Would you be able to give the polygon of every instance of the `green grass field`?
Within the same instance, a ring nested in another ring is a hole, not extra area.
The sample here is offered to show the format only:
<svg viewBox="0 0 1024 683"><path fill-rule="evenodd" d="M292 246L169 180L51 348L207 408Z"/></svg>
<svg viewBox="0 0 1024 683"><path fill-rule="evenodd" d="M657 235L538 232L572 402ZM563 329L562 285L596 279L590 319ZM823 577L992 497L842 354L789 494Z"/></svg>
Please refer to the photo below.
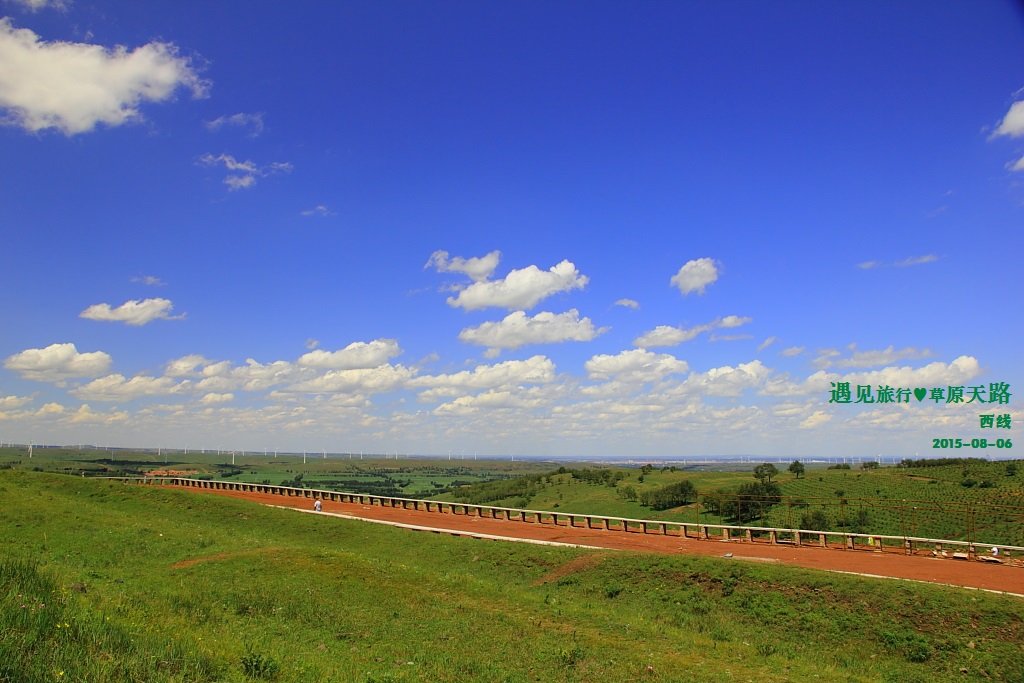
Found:
<svg viewBox="0 0 1024 683"><path fill-rule="evenodd" d="M845 681L1024 680L1024 612L1020 598L919 584L865 579L737 561L531 546L432 535L276 509L213 495L28 471L0 470L0 681L293 681L307 683L334 681L511 681Z"/></svg>
<svg viewBox="0 0 1024 683"><path fill-rule="evenodd" d="M783 469L774 479L781 489L781 504L766 508L764 516L748 523L757 526L804 529L802 516L814 510L821 510L827 521L826 529L900 536L910 536L1024 546L1024 461L973 461L966 464L916 468L842 469L808 469L800 479ZM446 493L437 498L543 510L659 520L716 523L735 523L714 513L703 501L719 492L734 492L741 484L754 481L751 471L696 471L666 468L640 469L606 468L620 478L608 483L591 483L572 474L570 469L563 474L553 471L533 479L528 488L520 487L514 495L505 495L517 482L490 482ZM624 497L625 491L650 491L683 480L692 481L702 503L657 511Z"/></svg>

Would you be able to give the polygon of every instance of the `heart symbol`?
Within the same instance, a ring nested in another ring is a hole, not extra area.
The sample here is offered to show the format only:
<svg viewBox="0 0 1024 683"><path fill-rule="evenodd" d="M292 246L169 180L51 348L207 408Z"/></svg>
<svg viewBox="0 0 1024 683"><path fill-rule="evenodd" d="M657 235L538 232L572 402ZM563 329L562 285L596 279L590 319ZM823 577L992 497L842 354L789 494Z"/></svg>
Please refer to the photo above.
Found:
<svg viewBox="0 0 1024 683"><path fill-rule="evenodd" d="M923 400L926 395L927 391L925 388L916 388L913 393L919 402Z"/></svg>

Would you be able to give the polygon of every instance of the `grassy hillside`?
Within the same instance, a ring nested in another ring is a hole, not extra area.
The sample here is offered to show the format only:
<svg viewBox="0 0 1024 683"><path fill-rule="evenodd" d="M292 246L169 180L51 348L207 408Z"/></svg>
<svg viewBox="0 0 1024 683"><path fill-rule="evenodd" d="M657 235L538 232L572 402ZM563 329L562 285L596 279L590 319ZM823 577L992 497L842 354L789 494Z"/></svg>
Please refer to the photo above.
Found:
<svg viewBox="0 0 1024 683"><path fill-rule="evenodd" d="M265 507L211 495L7 469L0 476L0 681L249 681L487 681L718 681L731 678L762 680L934 681L948 678L1024 681L1024 625L1021 599L926 585L865 579L723 559L687 558L499 543L431 535Z"/></svg>
<svg viewBox="0 0 1024 683"><path fill-rule="evenodd" d="M772 480L779 485L780 504L764 508L764 516L748 522L756 525L837 530L1020 545L1024 545L1024 464L1020 461L991 462L980 460L934 467L862 469L809 469L800 479L783 469ZM568 468L518 480L483 483L437 496L442 499L530 508L648 519L733 524L735 520L716 513L710 502L718 495L729 495L743 484L755 482L751 472L694 471L667 467L638 469L612 468L584 470ZM640 504L643 494L683 480L692 482L702 504L688 504L661 511ZM808 526L805 516L817 512L817 526ZM597 472L608 472L602 480L591 475Z"/></svg>

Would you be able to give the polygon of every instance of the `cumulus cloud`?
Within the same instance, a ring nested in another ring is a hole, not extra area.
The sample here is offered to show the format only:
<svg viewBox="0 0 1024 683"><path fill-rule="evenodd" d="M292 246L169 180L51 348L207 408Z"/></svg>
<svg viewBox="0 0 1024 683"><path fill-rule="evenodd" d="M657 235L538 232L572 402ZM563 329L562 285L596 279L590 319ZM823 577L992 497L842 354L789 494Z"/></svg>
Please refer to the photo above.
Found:
<svg viewBox="0 0 1024 683"><path fill-rule="evenodd" d="M700 325L688 329L665 325L661 325L633 340L633 346L644 348L674 346L694 338L699 334L713 329L712 325Z"/></svg>
<svg viewBox="0 0 1024 683"><path fill-rule="evenodd" d="M1012 104L1010 108L1000 124L993 133L991 137L1005 136L1014 137L1019 137L1024 136L1024 100Z"/></svg>
<svg viewBox="0 0 1024 683"><path fill-rule="evenodd" d="M247 129L249 137L258 137L264 129L263 112L249 114L245 113L240 113L228 116L222 116L211 121L206 122L206 127L213 132L225 126L239 127Z"/></svg>
<svg viewBox="0 0 1024 683"><path fill-rule="evenodd" d="M0 411L14 410L28 404L32 401L32 397L20 397L11 395L13 396L0 396Z"/></svg>
<svg viewBox="0 0 1024 683"><path fill-rule="evenodd" d="M734 328L752 322L752 318L732 315L728 315L712 324L717 327L726 328Z"/></svg>
<svg viewBox="0 0 1024 683"><path fill-rule="evenodd" d="M215 405L232 401L234 398L234 394L230 393L217 393L211 392L206 394L200 399L200 403L204 405Z"/></svg>
<svg viewBox="0 0 1024 683"><path fill-rule="evenodd" d="M453 307L461 307L468 311L491 307L526 310L532 308L542 300L556 293L584 288L589 281L587 276L581 275L574 264L566 259L546 271L542 271L534 265L521 269L513 270L502 280L474 282L455 297L449 297L446 302Z"/></svg>
<svg viewBox="0 0 1024 683"><path fill-rule="evenodd" d="M492 410L530 409L540 407L546 404L545 400L541 397L527 393L507 391L489 391L473 396L462 396L448 403L440 405L433 411L435 415L444 416L450 416L471 415L481 411Z"/></svg>
<svg viewBox="0 0 1024 683"><path fill-rule="evenodd" d="M6 111L5 122L32 132L53 128L69 136L90 131L100 124L116 126L142 118L138 107L144 102L168 101L180 87L191 90L194 97L204 97L208 85L191 66L189 59L179 56L177 48L171 43L152 42L130 51L121 45L110 50L98 45L64 42L44 42L30 29L15 29L8 18L0 19L0 62L6 66L0 72L0 108Z"/></svg>
<svg viewBox="0 0 1024 683"><path fill-rule="evenodd" d="M471 371L463 371L456 373L417 377L409 380L408 387L424 387L460 391L470 389L490 389L515 386L523 384L541 384L555 381L555 365L550 359L542 355L536 355L526 360L514 360L488 365L479 365ZM448 392L433 392L427 396L442 395Z"/></svg>
<svg viewBox="0 0 1024 683"><path fill-rule="evenodd" d="M281 384L294 381L300 378L299 368L286 361L278 361L262 364L249 357L243 366L233 366L229 361L222 361L205 365L199 369L199 374L202 378L196 385L197 390L209 392L226 392L235 390L262 391Z"/></svg>
<svg viewBox="0 0 1024 683"><path fill-rule="evenodd" d="M313 393L311 394L332 393L370 394L389 392L398 388L413 375L413 371L405 366L382 365L374 368L332 370L312 379L302 381L283 388L281 392Z"/></svg>
<svg viewBox="0 0 1024 683"><path fill-rule="evenodd" d="M154 377L139 375L128 379L120 374L112 374L92 381L69 392L82 400L115 401L128 401L143 397L171 395L183 393L189 388L191 383L187 380L180 383L169 377Z"/></svg>
<svg viewBox="0 0 1024 683"><path fill-rule="evenodd" d="M23 379L46 382L59 382L72 377L95 377L107 371L112 360L108 354L99 351L86 353L79 353L74 343L52 344L44 349L28 349L5 359L4 368L19 373Z"/></svg>
<svg viewBox="0 0 1024 683"><path fill-rule="evenodd" d="M765 395L778 396L820 395L827 398L833 382L849 382L851 386L860 385L883 386L887 385L896 388L955 386L962 385L981 374L982 370L976 358L969 356L961 356L949 363L936 361L921 368L891 366L868 372L842 374L820 370L814 373L801 382L795 381L784 375L767 382L761 393Z"/></svg>
<svg viewBox="0 0 1024 683"><path fill-rule="evenodd" d="M257 178L266 177L280 173L288 173L293 169L292 165L287 162L273 162L263 165L259 165L249 160L240 161L228 154L221 154L217 156L207 153L197 159L198 165L209 166L215 166L222 165L230 174L222 181L232 190L236 190L250 188L256 184Z"/></svg>
<svg viewBox="0 0 1024 683"><path fill-rule="evenodd" d="M500 251L493 251L482 257L472 257L468 259L460 257L449 257L448 251L438 250L433 253L423 268L433 267L439 272L459 272L467 275L476 282L481 282L486 280L492 275L500 260Z"/></svg>
<svg viewBox="0 0 1024 683"><path fill-rule="evenodd" d="M764 366L760 361L756 360L749 363L739 364L735 367L727 366L711 369L703 373L694 373L689 376L678 389L679 393L695 393L714 396L738 396L742 391L763 385L771 373L770 369Z"/></svg>
<svg viewBox="0 0 1024 683"><path fill-rule="evenodd" d="M298 359L296 364L304 367L342 370L347 369L373 368L387 363L389 359L402 353L402 350L395 339L379 339L368 343L364 342L355 342L338 351L330 352L318 349L303 355Z"/></svg>
<svg viewBox="0 0 1024 683"><path fill-rule="evenodd" d="M831 420L831 415L825 411L819 410L809 416L800 423L800 428L807 429L812 429L828 422Z"/></svg>
<svg viewBox="0 0 1024 683"><path fill-rule="evenodd" d="M614 380L624 383L645 383L660 380L672 374L685 373L689 368L687 363L669 354L659 354L641 349L623 351L615 355L599 354L585 362L584 368L591 380Z"/></svg>
<svg viewBox="0 0 1024 683"><path fill-rule="evenodd" d="M613 304L616 306L620 306L632 309L638 309L640 305L637 301L630 299L620 299Z"/></svg>
<svg viewBox="0 0 1024 683"><path fill-rule="evenodd" d="M152 276L142 276L140 277L134 277L129 281L144 284L148 286L165 286L167 283L158 277Z"/></svg>
<svg viewBox="0 0 1024 683"><path fill-rule="evenodd" d="M104 303L92 305L80 313L81 318L99 321L122 322L132 326L140 326L157 319L173 320L184 319L186 314L175 316L169 315L173 305L171 301L161 298L140 300L131 300L114 309L108 304Z"/></svg>
<svg viewBox="0 0 1024 683"><path fill-rule="evenodd" d="M195 354L191 354L181 358L170 361L167 365L164 373L166 377L178 378L201 377L200 368L210 365L212 362L201 355Z"/></svg>
<svg viewBox="0 0 1024 683"><path fill-rule="evenodd" d="M459 340L496 349L515 349L528 344L557 343L568 341L589 341L611 328L606 327L595 328L589 317L580 319L578 310L572 309L564 313L556 314L549 312L541 312L531 318L522 311L515 311L500 321L484 323L477 327L463 329L459 335Z"/></svg>
<svg viewBox="0 0 1024 683"><path fill-rule="evenodd" d="M665 325L660 325L636 338L633 342L634 346L642 348L673 346L692 339L702 333L711 331L717 328L734 328L752 322L752 318L729 315L706 324L698 325L691 328L676 327ZM731 338L749 338L749 335L737 335ZM723 340L730 339L730 337L717 337L716 340Z"/></svg>
<svg viewBox="0 0 1024 683"><path fill-rule="evenodd" d="M702 295L705 288L717 280L718 272L715 261L710 258L701 258L689 261L680 268L676 275L671 278L670 284L679 288L680 292L685 295L695 292Z"/></svg>

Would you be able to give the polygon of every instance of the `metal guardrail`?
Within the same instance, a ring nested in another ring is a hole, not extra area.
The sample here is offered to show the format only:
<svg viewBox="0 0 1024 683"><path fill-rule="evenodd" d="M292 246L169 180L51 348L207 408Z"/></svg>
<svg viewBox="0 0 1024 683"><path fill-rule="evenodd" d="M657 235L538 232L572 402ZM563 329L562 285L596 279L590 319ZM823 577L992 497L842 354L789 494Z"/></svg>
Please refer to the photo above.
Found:
<svg viewBox="0 0 1024 683"><path fill-rule="evenodd" d="M703 540L765 542L774 545L833 547L883 551L887 542L890 547L902 547L906 555L912 555L917 550L931 548L936 555L947 556L946 549L954 550L954 557L977 559L979 549L1024 552L1023 546L893 535L702 523L650 520L577 513L531 510L445 501L414 499L362 493L355 493L229 481L156 476L152 477L95 477L139 484L164 486L169 485L192 489L250 492L385 507L420 510L523 522L631 533L651 533Z"/></svg>

